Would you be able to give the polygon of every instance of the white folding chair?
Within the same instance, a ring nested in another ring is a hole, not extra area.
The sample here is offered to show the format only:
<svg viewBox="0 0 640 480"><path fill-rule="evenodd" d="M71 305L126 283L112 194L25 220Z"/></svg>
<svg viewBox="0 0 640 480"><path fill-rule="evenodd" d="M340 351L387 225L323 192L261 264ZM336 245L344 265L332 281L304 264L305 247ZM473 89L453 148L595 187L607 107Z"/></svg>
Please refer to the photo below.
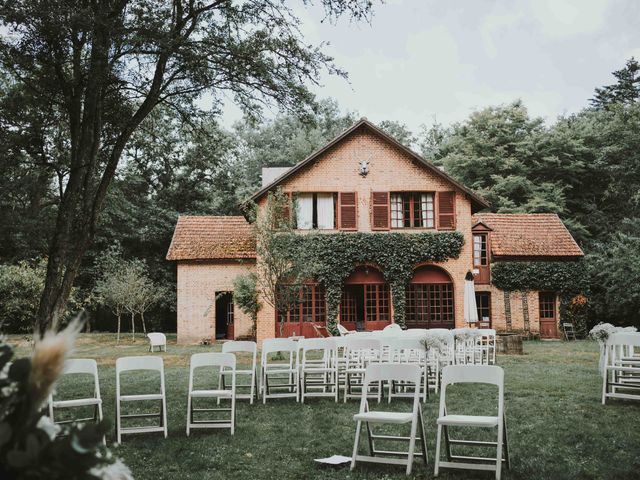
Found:
<svg viewBox="0 0 640 480"><path fill-rule="evenodd" d="M408 390L417 389L422 397L423 401L427 401L429 394L428 389L429 367L426 361L426 352L420 337L414 336L409 336L405 337L396 337L390 342L389 363L412 364L418 365L422 373L422 381L414 386L410 386L397 382L393 382L389 383L388 403L391 403L392 398L412 398L414 393Z"/></svg>
<svg viewBox="0 0 640 480"><path fill-rule="evenodd" d="M475 363L483 365L495 365L496 343L496 329L478 329L478 334L475 339L476 344L475 347Z"/></svg>
<svg viewBox="0 0 640 480"><path fill-rule="evenodd" d="M254 401L254 396L257 400L258 390L257 359L257 346L256 342L250 341L227 341L222 344L222 353L245 353L250 355L251 360L251 364L250 368L241 370L237 369L235 371L236 378L239 376L248 376L250 380L250 384L236 384L236 392L235 399L249 399L252 405ZM219 389L227 389L225 377L230 374L223 366L219 379ZM238 393L239 388L248 388L250 393Z"/></svg>
<svg viewBox="0 0 640 480"><path fill-rule="evenodd" d="M96 361L92 359L70 359L65 362L63 375L92 375L94 386L92 396L68 399L64 400L55 400L53 392L49 397L48 407L51 420L59 424L90 421L99 422L103 420L102 402L100 392L99 379L97 365ZM67 420L56 421L54 417L54 409L74 409L80 407L93 407L93 416L88 418L75 418Z"/></svg>
<svg viewBox="0 0 640 480"><path fill-rule="evenodd" d="M455 343L454 356L454 361L456 365L472 365L476 363L476 352L477 348L476 340L478 336L476 329L454 329L452 332L454 336Z"/></svg>
<svg viewBox="0 0 640 480"><path fill-rule="evenodd" d="M165 439L168 434L166 412L166 400L164 370L163 361L161 357L149 356L133 356L131 357L121 357L116 360L116 426L117 442L121 444L121 438L123 434L163 432ZM121 395L121 374L131 371L155 371L159 372L160 378L160 392L148 394L133 394ZM140 401L160 401L160 413L147 413L123 415L121 411L121 403L138 402ZM159 418L160 422L160 426L122 427L122 419L127 418L151 418Z"/></svg>
<svg viewBox="0 0 640 480"><path fill-rule="evenodd" d="M344 403L350 398L360 398L363 386L364 375L367 365L373 362L380 362L382 355L382 345L379 338L369 337L362 337L358 335L352 335L347 338L345 349L345 371L344 394ZM375 393L367 391L368 395L381 400L381 385L379 384Z"/></svg>
<svg viewBox="0 0 640 480"><path fill-rule="evenodd" d="M610 335L605 346L602 397L602 404L606 405L606 398L616 398L640 400L640 332L619 332Z"/></svg>
<svg viewBox="0 0 640 480"><path fill-rule="evenodd" d="M353 416L356 422L356 431L351 466L352 471L358 461L406 466L406 474L410 476L415 456L422 457L427 464L427 451L420 399L419 389L415 389L413 396L413 404L411 412L404 412L370 411L366 393L370 384L385 382L404 382L419 385L422 377L422 373L418 365L404 364L386 364L372 363L367 366L365 371L359 413ZM371 424L378 425L383 424L410 425L410 431L409 436L400 436L375 433ZM382 450L376 447L376 442L409 442L408 451L390 450ZM365 423L368 439L369 455L358 455L358 449L361 432L362 423ZM421 448L420 453L415 451L416 440L420 442Z"/></svg>
<svg viewBox="0 0 640 480"><path fill-rule="evenodd" d="M357 333L356 331L351 331L342 325L338 323L337 325L337 329L339 333L340 336L345 336L350 334Z"/></svg>
<svg viewBox="0 0 640 480"><path fill-rule="evenodd" d="M149 348L149 352L153 352L156 347L161 351L166 351L166 346L167 342L165 334L157 332L153 332L146 334L150 342Z"/></svg>
<svg viewBox="0 0 640 480"><path fill-rule="evenodd" d="M232 353L211 353L196 353L191 356L189 379L186 434L188 437L192 428L229 428L232 436L235 431L236 370L236 356ZM220 368L219 375L225 374L231 376L231 389L194 389L194 378L196 369L205 367ZM228 408L194 408L193 404L195 399L228 399L232 405ZM217 419L195 420L194 413L210 413L212 412L230 412L230 419Z"/></svg>
<svg viewBox="0 0 640 480"><path fill-rule="evenodd" d="M300 395L301 403L304 403L305 397L334 397L336 402L338 401L338 380L337 357L337 346L334 338L314 338L301 340L299 344L301 354L300 359L299 371L300 387Z"/></svg>
<svg viewBox="0 0 640 480"><path fill-rule="evenodd" d="M297 402L299 398L298 361L298 341L291 339L280 338L276 339L267 339L263 341L261 361L261 373L262 379L260 387L262 391L263 404L269 398L295 398ZM274 362L269 358L270 354L276 353L285 355L289 357L283 362ZM277 390L273 394L271 390Z"/></svg>
<svg viewBox="0 0 640 480"><path fill-rule="evenodd" d="M496 479L500 479L503 461L509 469L510 464L504 406L504 372L502 368L497 366L477 365L453 365L444 367L442 374L439 414L437 421L438 429L437 433L435 467L434 474L438 475L440 467L447 468L494 471ZM476 383L494 385L498 387L498 411L496 416L459 415L447 413L446 399L447 389L450 384ZM461 439L452 439L449 434L449 427L462 427L497 428L497 442L491 442ZM475 446L487 448L491 447L496 448L496 458L454 455L451 448L457 445ZM445 438L447 461L440 461L441 444L443 433Z"/></svg>

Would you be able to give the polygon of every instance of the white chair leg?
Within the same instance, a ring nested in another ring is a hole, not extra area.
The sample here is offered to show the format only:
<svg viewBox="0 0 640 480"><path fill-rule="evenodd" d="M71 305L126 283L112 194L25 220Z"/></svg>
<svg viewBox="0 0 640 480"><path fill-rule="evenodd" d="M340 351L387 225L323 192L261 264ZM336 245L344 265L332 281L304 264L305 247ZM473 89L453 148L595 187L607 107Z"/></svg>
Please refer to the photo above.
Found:
<svg viewBox="0 0 640 480"><path fill-rule="evenodd" d="M406 472L407 476L411 474L414 459L414 455L416 435L418 416L416 415L413 420L411 426L411 430L409 444L408 458L408 462Z"/></svg>
<svg viewBox="0 0 640 480"><path fill-rule="evenodd" d="M305 379L305 373L303 369L300 373L300 381L296 383L298 383L298 388L300 389L300 393L301 403L304 404L305 396L305 390L306 390L304 385Z"/></svg>
<svg viewBox="0 0 640 480"><path fill-rule="evenodd" d="M356 458L358 450L359 442L361 431L361 421L358 421L356 427L356 432L355 436L353 452L350 470L354 470L356 463Z"/></svg>
<svg viewBox="0 0 640 480"><path fill-rule="evenodd" d="M602 405L606 404L607 384L608 376L608 372L605 364L604 369L603 375L602 398Z"/></svg>
<svg viewBox="0 0 640 480"><path fill-rule="evenodd" d="M437 434L436 446L435 457L434 476L438 476L439 472L440 454L441 443L442 433L442 425L438 425Z"/></svg>
<svg viewBox="0 0 640 480"><path fill-rule="evenodd" d="M166 399L166 395L164 391L163 393L162 403L163 413L163 420L164 434L164 438L167 438L168 434L167 417Z"/></svg>
<svg viewBox="0 0 640 480"><path fill-rule="evenodd" d="M116 399L116 431L117 443L120 444L121 442L121 410L119 394Z"/></svg>
<svg viewBox="0 0 640 480"><path fill-rule="evenodd" d="M503 453L503 427L501 423L498 428L497 450L496 471L495 476L496 480L500 480L501 476L502 459ZM502 420L499 421L502 423Z"/></svg>
<svg viewBox="0 0 640 480"><path fill-rule="evenodd" d="M233 436L235 432L235 407L236 409L235 400L235 392L232 396L231 401L231 435Z"/></svg>
<svg viewBox="0 0 640 480"><path fill-rule="evenodd" d="M192 399L191 396L191 392L188 393L187 412L186 430L186 434L187 438L190 434L191 416L191 403Z"/></svg>
<svg viewBox="0 0 640 480"><path fill-rule="evenodd" d="M254 399L255 389L254 391L256 377L255 373L255 366L252 370L251 378L250 379L251 383L250 392L250 405L252 405L254 401Z"/></svg>

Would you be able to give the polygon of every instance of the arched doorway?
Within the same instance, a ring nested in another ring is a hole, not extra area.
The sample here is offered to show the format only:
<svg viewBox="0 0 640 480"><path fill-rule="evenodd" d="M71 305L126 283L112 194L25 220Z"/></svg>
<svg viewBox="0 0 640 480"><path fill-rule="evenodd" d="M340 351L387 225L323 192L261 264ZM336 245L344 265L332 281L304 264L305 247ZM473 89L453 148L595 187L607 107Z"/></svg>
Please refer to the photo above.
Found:
<svg viewBox="0 0 640 480"><path fill-rule="evenodd" d="M446 271L439 267L432 265L427 265L416 268L412 279L406 290L406 313L405 320L408 328L455 328L455 315L454 292L452 279Z"/></svg>
<svg viewBox="0 0 640 480"><path fill-rule="evenodd" d="M391 307L389 286L380 271L374 267L368 266L360 266L348 277L344 284L340 308L340 323L350 330L380 330L391 323Z"/></svg>

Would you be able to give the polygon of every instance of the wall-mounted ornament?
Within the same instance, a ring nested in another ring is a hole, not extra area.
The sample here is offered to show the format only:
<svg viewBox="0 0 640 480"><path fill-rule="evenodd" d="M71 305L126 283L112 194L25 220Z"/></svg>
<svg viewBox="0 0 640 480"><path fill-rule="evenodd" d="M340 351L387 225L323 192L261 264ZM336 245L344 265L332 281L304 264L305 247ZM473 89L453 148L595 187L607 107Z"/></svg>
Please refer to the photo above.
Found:
<svg viewBox="0 0 640 480"><path fill-rule="evenodd" d="M367 160L361 160L359 163L359 175L363 177L366 177L369 172L369 161Z"/></svg>

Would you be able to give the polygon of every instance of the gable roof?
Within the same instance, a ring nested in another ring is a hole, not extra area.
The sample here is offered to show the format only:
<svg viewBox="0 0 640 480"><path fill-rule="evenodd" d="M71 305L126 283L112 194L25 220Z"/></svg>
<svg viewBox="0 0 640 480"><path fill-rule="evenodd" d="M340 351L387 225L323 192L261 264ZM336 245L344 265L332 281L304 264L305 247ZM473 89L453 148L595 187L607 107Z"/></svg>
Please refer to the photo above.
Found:
<svg viewBox="0 0 640 480"><path fill-rule="evenodd" d="M256 201L286 180L290 178L303 168L317 160L324 153L360 129L367 129L410 156L415 162L426 168L437 176L441 177L468 195L472 203L472 210L477 211L485 208L489 208L489 204L470 189L457 181L433 164L409 148L399 142L394 138L370 122L366 118L362 118L352 126L325 145L304 159L276 178L270 183L264 186L245 201Z"/></svg>
<svg viewBox="0 0 640 480"><path fill-rule="evenodd" d="M204 260L227 259L255 259L256 255L255 248L255 239L250 224L241 216L179 216L170 247L166 256L167 260Z"/></svg>
<svg viewBox="0 0 640 480"><path fill-rule="evenodd" d="M560 219L556 214L511 214L479 213L472 216L474 226L480 222L492 229L491 238L491 252L494 257L552 257L575 258L584 256L584 254Z"/></svg>

